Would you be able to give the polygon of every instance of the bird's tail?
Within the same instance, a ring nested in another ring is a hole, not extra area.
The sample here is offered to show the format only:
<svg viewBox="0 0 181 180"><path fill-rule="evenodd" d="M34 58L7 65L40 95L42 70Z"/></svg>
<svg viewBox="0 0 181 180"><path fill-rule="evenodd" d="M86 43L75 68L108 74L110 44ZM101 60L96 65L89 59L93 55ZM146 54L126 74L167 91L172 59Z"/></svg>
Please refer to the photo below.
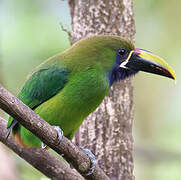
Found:
<svg viewBox="0 0 181 180"><path fill-rule="evenodd" d="M8 138L12 130L13 132L15 142L21 146L22 147L27 147L23 142L21 138L20 133L18 130L19 128L19 124L17 120L13 119L9 125L8 123L7 130L6 138Z"/></svg>
<svg viewBox="0 0 181 180"><path fill-rule="evenodd" d="M13 129L14 128L18 126L19 126L18 123L18 121L14 119L13 120L9 125L8 123L7 130L6 138L8 138L10 134Z"/></svg>
<svg viewBox="0 0 181 180"><path fill-rule="evenodd" d="M22 147L26 148L29 147L25 145L22 140L19 132L17 132L14 136L14 138L15 142L21 146Z"/></svg>

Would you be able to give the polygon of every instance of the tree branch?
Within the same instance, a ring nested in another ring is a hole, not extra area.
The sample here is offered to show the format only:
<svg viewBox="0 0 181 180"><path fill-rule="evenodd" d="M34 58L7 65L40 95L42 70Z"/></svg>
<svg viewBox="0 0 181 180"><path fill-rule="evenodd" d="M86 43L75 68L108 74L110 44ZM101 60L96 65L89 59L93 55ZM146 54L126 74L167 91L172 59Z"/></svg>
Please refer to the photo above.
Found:
<svg viewBox="0 0 181 180"><path fill-rule="evenodd" d="M0 141L10 148L11 149L17 154L28 162L34 167L40 171L49 178L59 180L57 179L77 180L82 180L84 179L81 175L64 164L53 156L49 154L49 153L46 149L34 148L23 148L18 145L14 142L12 138L10 138L6 139L7 127L6 129L7 123L7 121L6 121L0 117Z"/></svg>
<svg viewBox="0 0 181 180"><path fill-rule="evenodd" d="M0 108L1 108L6 112L15 118L17 121L34 134L41 139L42 143L43 142L51 148L55 150L58 154L62 155L63 154L65 159L70 163L83 175L87 172L88 172L91 166L91 163L89 157L82 151L70 141L65 137L64 136L60 142L59 143L57 131L39 116L35 113L27 106L24 104L17 98L9 92L2 86L0 84ZM97 164L94 171L89 177L89 179L102 180L107 180L109 179L101 169L100 169Z"/></svg>

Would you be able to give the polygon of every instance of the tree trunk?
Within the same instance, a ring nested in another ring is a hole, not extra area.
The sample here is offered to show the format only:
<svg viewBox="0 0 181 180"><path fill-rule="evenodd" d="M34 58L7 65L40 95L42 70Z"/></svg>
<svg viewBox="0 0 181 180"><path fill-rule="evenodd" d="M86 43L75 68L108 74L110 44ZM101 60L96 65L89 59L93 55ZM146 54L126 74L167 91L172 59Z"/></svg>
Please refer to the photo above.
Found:
<svg viewBox="0 0 181 180"><path fill-rule="evenodd" d="M134 179L133 172L133 159L132 155L133 143L132 132L133 110L133 87L130 79L128 79L115 84L112 88L108 96L104 100L98 109L85 120L76 136L75 140L77 145L91 149L96 156L97 161L101 168L103 168L106 173L111 179L132 180ZM132 0L69 0L69 4L71 13L72 23L71 41L74 42L84 37L99 34L107 34L118 35L134 41L135 29L133 8L133 4Z"/></svg>

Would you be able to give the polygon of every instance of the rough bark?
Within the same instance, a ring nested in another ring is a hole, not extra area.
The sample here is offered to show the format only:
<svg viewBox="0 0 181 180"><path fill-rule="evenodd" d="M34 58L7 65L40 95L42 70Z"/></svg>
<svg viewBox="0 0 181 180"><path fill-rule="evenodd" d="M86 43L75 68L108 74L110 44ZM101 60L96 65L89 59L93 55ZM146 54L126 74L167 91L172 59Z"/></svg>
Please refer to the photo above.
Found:
<svg viewBox="0 0 181 180"><path fill-rule="evenodd" d="M78 145L86 147L90 149L95 153L99 166L104 169L107 175L112 179L132 180L134 179L133 172L133 159L132 155L133 143L132 132L133 110L133 87L130 79L127 79L116 84L112 87L108 96L104 100L98 109L85 120L76 136L75 140ZM116 0L112 1L104 0L69 0L69 3L72 20L72 25L71 40L74 42L84 37L100 34L109 34L118 35L134 41L135 30L133 8L133 4L132 0Z"/></svg>
<svg viewBox="0 0 181 180"><path fill-rule="evenodd" d="M10 138L6 139L7 127L6 129L7 123L7 122L1 118L0 119L0 141L2 142L6 145L21 157L24 159L41 172L52 179L57 180L65 179L70 180L84 180L84 179L80 174L66 166L61 162L57 159L51 155L49 153L46 149L34 148L23 148L18 145L14 142L12 138ZM15 176L14 178L10 178L15 180L16 178ZM7 168L5 172L8 170Z"/></svg>
<svg viewBox="0 0 181 180"><path fill-rule="evenodd" d="M69 140L65 137L63 137L59 142L57 131L39 116L35 113L27 106L24 104L17 98L9 92L2 86L0 84L0 108L2 109L17 120L22 125L33 133L38 137L47 145L61 155L63 154L63 157L77 169L81 174L86 175L84 174L90 170L91 164L89 157ZM107 180L109 179L100 168L96 164L95 171L89 177L89 179L102 180ZM0 120L0 125L1 127L2 123ZM31 160L31 155L29 157ZM45 159L46 161L46 156Z"/></svg>

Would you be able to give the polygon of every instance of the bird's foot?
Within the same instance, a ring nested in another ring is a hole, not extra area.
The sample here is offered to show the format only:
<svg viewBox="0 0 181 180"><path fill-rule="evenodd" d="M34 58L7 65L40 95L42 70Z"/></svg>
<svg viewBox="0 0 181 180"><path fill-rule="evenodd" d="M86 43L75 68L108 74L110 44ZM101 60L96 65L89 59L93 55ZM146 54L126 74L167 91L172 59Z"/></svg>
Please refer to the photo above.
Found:
<svg viewBox="0 0 181 180"><path fill-rule="evenodd" d="M62 129L58 126L53 126L53 127L57 132L59 141L61 141L63 137L63 133Z"/></svg>
<svg viewBox="0 0 181 180"><path fill-rule="evenodd" d="M41 145L42 150L43 149L47 149L49 147L47 145L42 142Z"/></svg>
<svg viewBox="0 0 181 180"><path fill-rule="evenodd" d="M94 171L96 163L95 155L91 152L92 151L86 148L81 148L83 147L79 148L87 155L88 155L88 156L90 159L91 163L91 167L89 171L84 175L87 176L91 175Z"/></svg>
<svg viewBox="0 0 181 180"><path fill-rule="evenodd" d="M53 127L57 132L58 136L58 140L61 141L63 137L63 132L59 126L53 126ZM42 142L41 147L43 148L41 149L46 149L47 147L47 145Z"/></svg>

